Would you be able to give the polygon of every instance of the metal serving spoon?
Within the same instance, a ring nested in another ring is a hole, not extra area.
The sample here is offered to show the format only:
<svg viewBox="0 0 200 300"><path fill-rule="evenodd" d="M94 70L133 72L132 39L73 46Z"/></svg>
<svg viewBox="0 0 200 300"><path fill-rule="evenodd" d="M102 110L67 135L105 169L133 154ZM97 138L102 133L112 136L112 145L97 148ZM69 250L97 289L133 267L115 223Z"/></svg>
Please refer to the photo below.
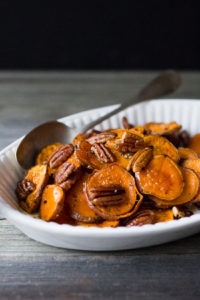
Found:
<svg viewBox="0 0 200 300"><path fill-rule="evenodd" d="M181 78L180 74L172 70L168 70L161 73L151 81L134 97L125 102L121 103L121 105L112 111L99 118L96 120L78 128L72 128L68 126L63 123L56 121L52 121L44 123L35 128L26 135L22 140L18 147L16 155L19 164L25 169L30 168L34 163L35 158L39 151L45 146L52 143L56 142L67 143L71 142L74 137L79 133L84 133L98 124L119 112L132 105L146 100L155 99L165 95L176 90L179 86L181 82Z"/></svg>

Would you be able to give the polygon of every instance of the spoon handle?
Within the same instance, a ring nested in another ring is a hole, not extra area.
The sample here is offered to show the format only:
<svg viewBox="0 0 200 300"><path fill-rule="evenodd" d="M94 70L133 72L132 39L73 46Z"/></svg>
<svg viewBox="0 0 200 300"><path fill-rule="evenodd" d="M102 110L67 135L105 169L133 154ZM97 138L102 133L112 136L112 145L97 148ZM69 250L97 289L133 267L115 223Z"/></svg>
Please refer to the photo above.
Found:
<svg viewBox="0 0 200 300"><path fill-rule="evenodd" d="M79 132L85 133L87 131L92 128L106 119L107 119L119 112L125 109L134 104L148 100L155 99L163 96L167 94L176 90L179 86L181 82L181 77L179 73L173 70L168 70L161 73L155 78L151 81L133 98L132 98L125 102L122 102L119 107L108 113L90 123L83 126L79 130Z"/></svg>

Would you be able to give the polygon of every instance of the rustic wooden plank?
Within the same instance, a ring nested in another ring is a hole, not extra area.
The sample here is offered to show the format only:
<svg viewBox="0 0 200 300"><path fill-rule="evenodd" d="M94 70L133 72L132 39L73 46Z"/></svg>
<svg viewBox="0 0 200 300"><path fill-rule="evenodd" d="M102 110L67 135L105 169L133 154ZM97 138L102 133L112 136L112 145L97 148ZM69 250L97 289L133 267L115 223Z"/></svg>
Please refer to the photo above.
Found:
<svg viewBox="0 0 200 300"><path fill-rule="evenodd" d="M144 297L144 299L158 299L161 295L165 295L165 299L173 298L176 299L197 299L200 295L199 284L200 266L200 262L195 255L193 256L187 254L180 256L176 254L170 255L128 255L122 251L121 255L111 255L91 254L75 256L70 256L60 255L52 257L37 257L37 260L31 259L27 259L22 256L20 260L9 262L6 260L1 260L0 287L2 297L13 295L18 296L19 294L22 299L34 299L42 295L44 299L53 299L64 296L82 297L93 296L98 299L107 299L111 294L114 300L124 296L127 300L131 295L135 297Z"/></svg>

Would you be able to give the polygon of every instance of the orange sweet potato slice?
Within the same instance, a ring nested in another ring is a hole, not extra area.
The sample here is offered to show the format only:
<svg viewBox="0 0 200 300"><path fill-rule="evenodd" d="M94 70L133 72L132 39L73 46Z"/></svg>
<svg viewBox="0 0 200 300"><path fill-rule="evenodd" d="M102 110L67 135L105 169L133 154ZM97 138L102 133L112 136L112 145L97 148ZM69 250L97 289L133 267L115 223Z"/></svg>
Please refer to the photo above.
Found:
<svg viewBox="0 0 200 300"><path fill-rule="evenodd" d="M185 159L181 164L182 167L187 168L193 170L198 176L200 182L200 158L188 158L190 159ZM196 203L194 202L199 202L200 200L200 188L197 194L193 200L192 201L192 202Z"/></svg>
<svg viewBox="0 0 200 300"><path fill-rule="evenodd" d="M172 159L167 156L163 155L155 155L152 160L148 163L146 167L139 172L136 172L135 175L137 184L141 193L151 195L166 200L171 201L180 196L183 190L184 182L182 173L180 168Z"/></svg>
<svg viewBox="0 0 200 300"><path fill-rule="evenodd" d="M39 153L36 158L36 164L47 164L51 155L60 147L62 146L62 144L57 142L57 143L50 144L46 146L43 148L42 149Z"/></svg>
<svg viewBox="0 0 200 300"><path fill-rule="evenodd" d="M164 209L154 210L154 218L153 223L163 222L167 222L175 219L174 218L173 210L170 208L166 209Z"/></svg>
<svg viewBox="0 0 200 300"><path fill-rule="evenodd" d="M168 207L178 205L182 205L187 203L194 199L198 192L199 191L200 183L198 175L192 170L184 168L182 168L182 171L184 183L183 190L180 196L176 198L171 201L167 201L162 199L156 198L154 197L153 199L159 207Z"/></svg>
<svg viewBox="0 0 200 300"><path fill-rule="evenodd" d="M173 220L182 218L186 216L192 215L194 210L190 207L191 208L187 208L187 206L172 206L174 207L158 209L154 210L154 223L163 222L167 222Z"/></svg>
<svg viewBox="0 0 200 300"><path fill-rule="evenodd" d="M91 223L95 224L101 222L102 218L93 211L88 204L85 195L83 191L83 186L89 175L88 173L84 173L83 175L76 183L66 194L65 198L66 204L68 208L68 213L70 217L77 221L83 222L86 223Z"/></svg>
<svg viewBox="0 0 200 300"><path fill-rule="evenodd" d="M81 167L81 165L80 161L75 154L75 151L67 160L67 162L72 163L75 167L77 169Z"/></svg>
<svg viewBox="0 0 200 300"><path fill-rule="evenodd" d="M81 138L76 146L75 153L75 155L80 162L82 166L83 166L89 169L99 169L103 167L105 163L104 162L104 161L101 162L95 154L93 150L92 149L93 145L92 145L87 141L83 138L82 139Z"/></svg>
<svg viewBox="0 0 200 300"><path fill-rule="evenodd" d="M65 200L64 203L63 207L58 215L53 221L59 224L63 224L74 225L72 226L78 225L75 219L74 219L69 215L69 211L68 206Z"/></svg>
<svg viewBox="0 0 200 300"><path fill-rule="evenodd" d="M130 132L134 134L138 134L139 136L143 137L145 133L145 129L143 125L137 125L133 127L128 129L129 131Z"/></svg>
<svg viewBox="0 0 200 300"><path fill-rule="evenodd" d="M181 163L182 168L183 167L188 168L194 171L199 174L200 174L200 158L190 158L185 160Z"/></svg>
<svg viewBox="0 0 200 300"><path fill-rule="evenodd" d="M144 130L150 134L167 135L175 132L179 130L182 126L176 122L174 121L167 123L149 122L144 125Z"/></svg>
<svg viewBox="0 0 200 300"><path fill-rule="evenodd" d="M46 221L52 221L59 217L64 206L64 201L65 197L64 192L62 188L55 184L48 184L44 189L42 196L40 207L40 218Z"/></svg>
<svg viewBox="0 0 200 300"><path fill-rule="evenodd" d="M133 169L132 170L134 173L140 171L144 168L145 168L149 161L152 159L153 155L153 149L150 147L145 147L145 148L138 150L133 156L130 161L130 165L128 167L127 165L127 170Z"/></svg>
<svg viewBox="0 0 200 300"><path fill-rule="evenodd" d="M89 223L81 222L77 221L76 225L79 225L89 227L93 227L91 226L103 228L106 227L114 227L114 228L118 226L119 226L119 220L111 220L113 221L105 220L101 221L103 222L95 223Z"/></svg>
<svg viewBox="0 0 200 300"><path fill-rule="evenodd" d="M194 159L198 158L198 156L197 151L196 153L193 149L189 148L179 147L178 150L179 156L179 160L182 161L188 159Z"/></svg>
<svg viewBox="0 0 200 300"><path fill-rule="evenodd" d="M196 134L190 138L189 144L188 147L192 149L198 153L199 155L200 153L200 133L198 133Z"/></svg>
<svg viewBox="0 0 200 300"><path fill-rule="evenodd" d="M23 179L23 180L18 183L16 191L19 201L20 206L26 211L29 213L34 213L38 211L40 204L43 190L46 185L48 181L49 175L48 177L47 165L36 165L29 169ZM33 187L32 191L25 196L21 197L24 192L26 194L25 188L27 185L27 183L30 183Z"/></svg>
<svg viewBox="0 0 200 300"><path fill-rule="evenodd" d="M111 164L111 165L92 173L86 182L84 190L89 205L94 212L101 217L106 220L118 220L126 217L134 213L139 207L143 198L137 189L134 177L127 171L121 167L117 164Z"/></svg>
<svg viewBox="0 0 200 300"><path fill-rule="evenodd" d="M166 138L161 136L155 135L148 135L144 137L144 142L146 147L153 147L153 151L154 155L160 155L160 154L169 156L170 158L176 162L179 160L179 156L178 149Z"/></svg>

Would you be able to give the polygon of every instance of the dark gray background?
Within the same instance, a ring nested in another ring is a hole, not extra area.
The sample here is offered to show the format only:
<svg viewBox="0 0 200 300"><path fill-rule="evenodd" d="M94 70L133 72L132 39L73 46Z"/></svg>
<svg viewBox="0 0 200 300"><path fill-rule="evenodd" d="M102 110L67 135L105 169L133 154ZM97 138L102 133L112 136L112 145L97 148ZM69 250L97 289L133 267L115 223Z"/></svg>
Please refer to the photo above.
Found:
<svg viewBox="0 0 200 300"><path fill-rule="evenodd" d="M200 31L198 1L155 1L151 0L127 1L108 0L94 1L22 1L0 0L0 69L49 69L86 70L157 69L172 68L190 70L200 70L199 47Z"/></svg>

